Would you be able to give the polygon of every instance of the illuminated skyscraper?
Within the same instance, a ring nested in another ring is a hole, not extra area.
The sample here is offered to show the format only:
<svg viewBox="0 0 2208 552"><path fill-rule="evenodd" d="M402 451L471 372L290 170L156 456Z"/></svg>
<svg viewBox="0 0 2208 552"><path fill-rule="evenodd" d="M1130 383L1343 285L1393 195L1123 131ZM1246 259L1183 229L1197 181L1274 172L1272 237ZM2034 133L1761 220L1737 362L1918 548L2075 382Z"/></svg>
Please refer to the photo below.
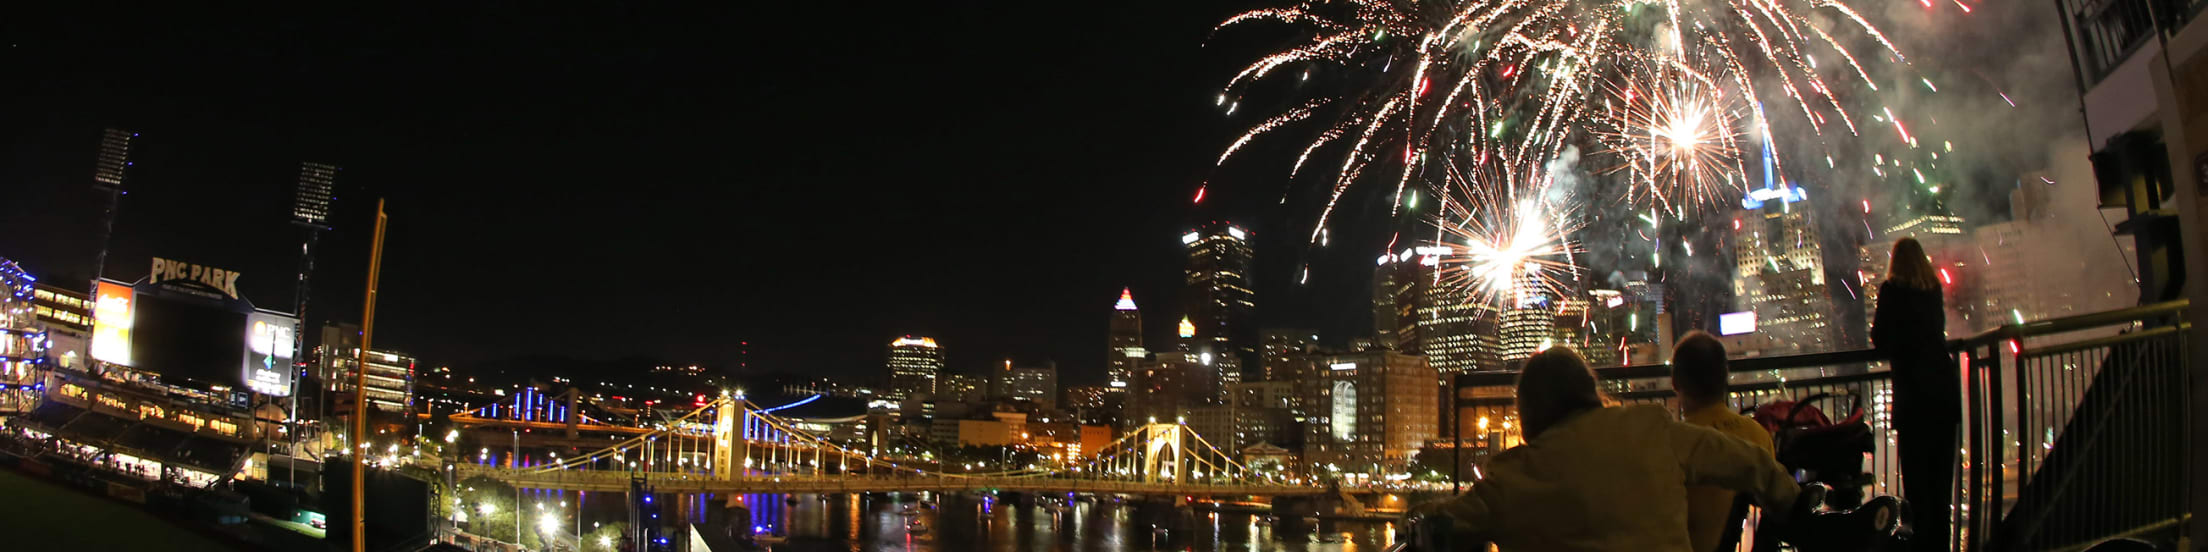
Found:
<svg viewBox="0 0 2208 552"><path fill-rule="evenodd" d="M1443 374L1502 368L1498 333L1499 311L1489 304L1474 302L1468 290L1459 287L1436 284L1434 268L1445 253L1441 248L1426 247L1381 256L1375 273L1374 312L1376 330L1389 329L1393 331L1376 331L1379 346L1405 353L1424 355L1432 368Z"/></svg>
<svg viewBox="0 0 2208 552"><path fill-rule="evenodd" d="M1859 271L1857 277L1863 297L1863 307L1867 321L1876 308L1878 293L1877 288L1890 266L1890 254L1895 244L1902 238L1914 238L1918 240L1936 268L1943 268L1943 278L1951 286L1963 264L1975 257L1980 257L1975 240L1963 230L1964 218L1936 210L1930 213L1903 217L1889 226L1873 240L1858 249ZM1953 314L1956 305L1950 304L1947 309ZM1965 276L1976 273L1966 271Z"/></svg>
<svg viewBox="0 0 2208 552"><path fill-rule="evenodd" d="M1243 367L1258 365L1254 317L1254 297L1250 282L1253 252L1248 231L1224 221L1212 221L1186 234L1181 238L1189 253L1185 272L1184 311L1195 332L1183 340L1190 352L1207 358L1220 386L1241 381Z"/></svg>
<svg viewBox="0 0 2208 552"><path fill-rule="evenodd" d="M1554 342L1554 330L1556 318L1553 311L1543 302L1522 305L1504 312L1502 318L1501 360L1508 364L1520 363Z"/></svg>
<svg viewBox="0 0 2208 552"><path fill-rule="evenodd" d="M1839 348L1835 306L1827 283L1823 251L1804 189L1789 184L1753 191L1735 217L1732 241L1736 269L1733 282L1736 311L1754 311L1754 331L1761 333L1764 341L1785 349L1761 353L1824 352Z"/></svg>
<svg viewBox="0 0 2208 552"><path fill-rule="evenodd" d="M1554 304L1555 298L1539 286L1538 281L1530 273L1520 276L1515 284L1511 299L1513 307L1502 313L1501 332L1501 360L1508 365L1515 365L1553 344L1555 340L1556 313Z"/></svg>
<svg viewBox="0 0 2208 552"><path fill-rule="evenodd" d="M304 229L301 263L294 297L295 311L300 320L306 320L319 235L323 230L327 230L335 179L339 167L322 163L306 162L301 165L301 172L297 183L291 212L293 224ZM295 329L293 346L296 358L304 358L305 332Z"/></svg>
<svg viewBox="0 0 2208 552"><path fill-rule="evenodd" d="M936 382L945 365L943 354L936 341L932 338L907 335L891 342L888 353L889 384L883 395L894 400L900 400L919 395L933 395L936 390Z"/></svg>
<svg viewBox="0 0 2208 552"><path fill-rule="evenodd" d="M1146 353L1142 345L1141 315L1131 295L1131 289L1123 288L1123 292L1115 306L1110 322L1108 338L1107 381L1108 389L1123 390L1129 385L1135 367Z"/></svg>

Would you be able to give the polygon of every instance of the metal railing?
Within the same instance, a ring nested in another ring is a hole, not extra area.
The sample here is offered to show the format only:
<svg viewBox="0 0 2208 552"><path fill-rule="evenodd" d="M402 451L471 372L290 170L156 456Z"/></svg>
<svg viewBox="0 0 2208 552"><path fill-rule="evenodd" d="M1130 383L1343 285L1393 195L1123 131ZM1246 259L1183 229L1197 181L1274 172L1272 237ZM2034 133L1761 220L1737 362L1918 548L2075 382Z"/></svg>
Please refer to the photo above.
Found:
<svg viewBox="0 0 2208 552"><path fill-rule="evenodd" d="M2107 538L2138 537L2174 542L2191 510L2184 494L2190 477L2188 340L2191 328L2183 322L2188 302L2180 301L2009 326L1949 343L1965 391L1960 450L1963 460L1951 492L1951 534L1943 536L1958 550L2073 549ZM1856 399L1823 404L1829 417L1844 418L1850 405L1861 405L1875 445L1863 468L1870 477L1863 490L1870 495L1902 495L1899 446L1891 419L1892 373L1880 352L1866 349L1824 353L1731 360L1730 405L1739 409L1822 394ZM1515 372L1480 372L1455 377L1457 449L1498 452L1521 441L1515 414ZM1609 399L1624 404L1662 403L1671 399L1668 364L1597 368L1596 374Z"/></svg>
<svg viewBox="0 0 2208 552"><path fill-rule="evenodd" d="M2189 303L2182 300L2135 308L2008 326L1954 343L1966 379L1965 448L1971 455L1962 470L1964 537L1978 549L2078 549L2100 540L2126 536L2174 542L2191 507L2185 494L2190 476L2189 324L2184 321Z"/></svg>

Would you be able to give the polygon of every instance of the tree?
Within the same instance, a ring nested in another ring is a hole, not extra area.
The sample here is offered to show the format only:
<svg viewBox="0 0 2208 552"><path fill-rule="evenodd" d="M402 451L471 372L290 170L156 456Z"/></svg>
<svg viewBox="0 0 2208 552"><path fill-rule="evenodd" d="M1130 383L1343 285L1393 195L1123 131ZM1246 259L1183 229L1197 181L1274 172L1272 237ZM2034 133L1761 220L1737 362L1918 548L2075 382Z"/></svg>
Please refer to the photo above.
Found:
<svg viewBox="0 0 2208 552"><path fill-rule="evenodd" d="M604 525L586 534L581 545L586 552L615 552L619 550L623 542L629 538L629 526L625 523L618 522Z"/></svg>
<svg viewBox="0 0 2208 552"><path fill-rule="evenodd" d="M515 489L500 481L482 476L474 476L459 482L456 496L460 498L460 507L466 509L467 533L533 548L543 546L536 525L528 514L535 513L532 505L515 503ZM516 515L523 515L520 535L516 534ZM448 500L442 500L446 516L451 517Z"/></svg>

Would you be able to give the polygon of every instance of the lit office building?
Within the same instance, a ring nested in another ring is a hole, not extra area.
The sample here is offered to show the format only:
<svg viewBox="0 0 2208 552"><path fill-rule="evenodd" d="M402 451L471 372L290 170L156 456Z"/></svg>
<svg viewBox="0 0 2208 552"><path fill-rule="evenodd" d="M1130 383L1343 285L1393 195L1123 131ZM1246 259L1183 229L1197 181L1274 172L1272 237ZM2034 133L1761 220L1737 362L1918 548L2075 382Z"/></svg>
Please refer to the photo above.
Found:
<svg viewBox="0 0 2208 552"><path fill-rule="evenodd" d="M1440 375L1422 357L1389 351L1368 352L1326 356L1312 383L1302 387L1304 410L1304 458L1314 470L1333 465L1344 472L1363 473L1375 472L1392 473L1404 469L1423 443L1438 436L1439 420L1437 384Z"/></svg>
<svg viewBox="0 0 2208 552"><path fill-rule="evenodd" d="M1124 411L1128 388L1103 385L1086 385L1065 387L1066 405L1082 423L1117 426Z"/></svg>
<svg viewBox="0 0 2208 552"><path fill-rule="evenodd" d="M1462 287L1437 284L1434 269L1448 248L1428 246L1380 256L1375 273L1374 310L1377 346L1400 352L1425 356L1436 371L1447 374L1502 368L1501 341L1498 334L1501 311L1488 304L1475 302L1469 290Z"/></svg>
<svg viewBox="0 0 2208 552"><path fill-rule="evenodd" d="M1593 345L1591 335L1588 330L1591 320L1590 301L1584 296L1568 296L1558 299L1555 303L1553 332L1554 344L1565 345L1577 350L1584 350Z"/></svg>
<svg viewBox="0 0 2208 552"><path fill-rule="evenodd" d="M1055 362L1047 361L1037 365L1019 366L1007 359L993 379L993 395L1004 398L1031 401L1047 409L1057 405L1057 368Z"/></svg>
<svg viewBox="0 0 2208 552"><path fill-rule="evenodd" d="M1631 315L1623 293L1613 289L1595 289L1588 292L1584 332L1585 344L1577 348L1592 367L1619 366L1625 357L1626 342L1630 339L1627 317Z"/></svg>
<svg viewBox="0 0 2208 552"><path fill-rule="evenodd" d="M986 401L989 390L989 383L986 378L951 372L939 373L935 388L935 398L938 403L957 402L968 403Z"/></svg>
<svg viewBox="0 0 2208 552"><path fill-rule="evenodd" d="M1130 384L1123 421L1129 427L1162 420L1169 422L1184 414L1188 408L1199 403L1201 392L1192 390L1189 384L1190 376L1206 369L1192 353L1160 353L1140 364Z"/></svg>
<svg viewBox="0 0 2208 552"><path fill-rule="evenodd" d="M1557 319L1554 311L1544 300L1526 303L1503 313L1501 327L1502 332L1500 356L1505 363L1516 365L1523 362L1533 354L1554 344Z"/></svg>
<svg viewBox="0 0 2208 552"><path fill-rule="evenodd" d="M1131 295L1131 289L1123 288L1122 294L1116 302L1109 326L1107 360L1107 387L1114 389L1125 389L1130 382L1134 368L1146 354L1142 344L1142 324L1141 315Z"/></svg>
<svg viewBox="0 0 2208 552"><path fill-rule="evenodd" d="M1306 329L1272 329L1262 332L1261 345L1263 375L1263 381L1281 381L1286 378L1294 363L1300 362L1300 357L1311 352L1317 348L1317 336L1315 331Z"/></svg>
<svg viewBox="0 0 2208 552"><path fill-rule="evenodd" d="M1383 253L1374 272L1372 303L1374 327L1373 339L1379 348L1415 353L1419 347L1415 311L1419 303L1418 295L1426 286L1420 284L1430 279L1431 270L1421 270L1417 264L1395 262L1395 254Z"/></svg>
<svg viewBox="0 0 2208 552"><path fill-rule="evenodd" d="M1517 278L1509 294L1512 307L1502 313L1501 332L1501 357L1506 364L1514 366L1522 362L1536 352L1547 348L1555 342L1556 315L1553 296L1541 286L1533 274L1527 273Z"/></svg>
<svg viewBox="0 0 2208 552"><path fill-rule="evenodd" d="M1246 230L1223 221L1213 221L1187 233L1181 238L1188 251L1183 302L1184 311L1195 332L1183 339L1188 352L1210 357L1209 365L1216 373L1216 379L1222 384L1240 382L1243 368L1258 364L1254 314L1254 296L1250 281L1253 253Z"/></svg>
<svg viewBox="0 0 2208 552"><path fill-rule="evenodd" d="M90 360L88 348L93 326L93 302L89 294L41 282L33 284L32 305L37 327L44 332L49 340L46 353L48 366L82 372L89 370Z"/></svg>
<svg viewBox="0 0 2208 552"><path fill-rule="evenodd" d="M1744 329L1760 333L1758 340L1777 350L1750 351L1746 353L1776 354L1832 351L1839 348L1835 306L1827 283L1822 249L1803 188L1789 184L1753 191L1733 221L1732 245L1736 265L1733 283L1736 312L1753 312L1753 324ZM1721 333L1738 330L1721 328Z"/></svg>
<svg viewBox="0 0 2208 552"><path fill-rule="evenodd" d="M1879 295L1877 286L1882 283L1891 263L1891 250L1901 238L1915 238L1923 247L1935 268L1939 270L1948 295L1946 303L1951 328L1966 328L1958 306L1967 306L1967 301L1954 296L1956 280L1979 277L1978 271L1971 267L1984 258L1977 249L1977 241L1962 228L1966 220L1934 207L1919 209L1928 212L1902 216L1898 222L1886 227L1877 239L1865 244L1858 249L1859 270L1856 277L1862 296L1862 305L1866 323L1873 319Z"/></svg>
<svg viewBox="0 0 2208 552"><path fill-rule="evenodd" d="M938 377L944 370L945 365L944 356L937 342L933 338L907 335L892 342L889 347L887 366L890 382L881 395L892 400L899 400L936 393Z"/></svg>
<svg viewBox="0 0 2208 552"><path fill-rule="evenodd" d="M384 350L370 350L366 356L366 400L379 413L404 415L412 413L415 359L400 353ZM359 332L349 326L324 326L322 345L317 347L318 373L323 374L329 392L340 396L352 393L355 380L355 367L360 363Z"/></svg>

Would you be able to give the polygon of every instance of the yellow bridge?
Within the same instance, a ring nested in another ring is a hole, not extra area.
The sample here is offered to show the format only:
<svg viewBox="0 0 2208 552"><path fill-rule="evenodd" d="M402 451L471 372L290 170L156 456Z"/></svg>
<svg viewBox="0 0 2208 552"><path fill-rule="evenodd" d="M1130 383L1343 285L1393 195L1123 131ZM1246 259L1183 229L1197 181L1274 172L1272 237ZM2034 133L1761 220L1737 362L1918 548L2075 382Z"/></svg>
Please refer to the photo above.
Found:
<svg viewBox="0 0 2208 552"><path fill-rule="evenodd" d="M634 436L604 448L541 466L515 468L459 463L446 467L461 477L485 476L522 488L611 492L628 491L633 481L642 480L659 492L698 493L837 493L984 490L1149 495L1261 496L1312 495L1329 492L1325 486L1292 483L1279 473L1253 470L1217 448L1184 424L1153 423L1138 428L1097 450L1052 466L984 473L946 473L932 464L938 459L893 459L852 449L798 428L796 424L739 397L724 396L673 420L618 432ZM544 424L546 429L574 426L547 421L502 420L506 424Z"/></svg>

